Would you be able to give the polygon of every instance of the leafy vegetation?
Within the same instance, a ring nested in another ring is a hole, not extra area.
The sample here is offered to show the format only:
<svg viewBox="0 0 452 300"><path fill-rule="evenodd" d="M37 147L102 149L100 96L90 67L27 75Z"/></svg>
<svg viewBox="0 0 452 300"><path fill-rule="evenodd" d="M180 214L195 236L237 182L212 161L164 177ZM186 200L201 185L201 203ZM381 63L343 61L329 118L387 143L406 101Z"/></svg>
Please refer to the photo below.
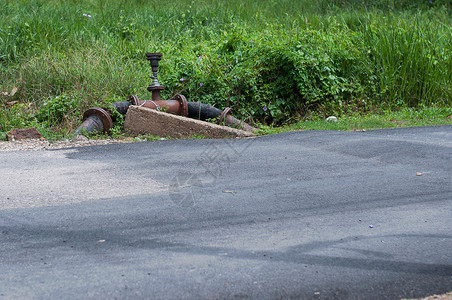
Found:
<svg viewBox="0 0 452 300"><path fill-rule="evenodd" d="M412 111L421 112L430 107L433 112L452 107L452 3L448 0L313 0L309 1L271 0L254 1L244 0L215 1L169 0L163 3L153 0L59 0L0 0L0 132L27 126L36 126L46 137L65 136L80 123L82 113L90 106L108 106L112 99L124 99L135 93L142 99L150 98L145 88L149 83L150 67L145 58L145 52L160 52L164 54L159 72L159 81L165 85L162 97L169 100L176 93L183 93L189 100L212 104L219 108L230 106L236 116L253 123L275 126L292 124L302 120L316 122L332 114L343 120L350 116ZM116 134L121 131L120 126L113 129Z"/></svg>

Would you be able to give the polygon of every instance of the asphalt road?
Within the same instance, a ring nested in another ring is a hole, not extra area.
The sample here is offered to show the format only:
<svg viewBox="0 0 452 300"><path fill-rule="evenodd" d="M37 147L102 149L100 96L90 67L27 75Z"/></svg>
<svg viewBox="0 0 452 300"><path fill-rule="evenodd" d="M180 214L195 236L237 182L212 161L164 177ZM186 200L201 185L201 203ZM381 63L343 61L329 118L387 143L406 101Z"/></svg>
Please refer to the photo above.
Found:
<svg viewBox="0 0 452 300"><path fill-rule="evenodd" d="M0 152L0 299L323 299L393 299L419 297L452 291L452 126L352 132L310 131L287 133L243 140L172 140L45 151Z"/></svg>

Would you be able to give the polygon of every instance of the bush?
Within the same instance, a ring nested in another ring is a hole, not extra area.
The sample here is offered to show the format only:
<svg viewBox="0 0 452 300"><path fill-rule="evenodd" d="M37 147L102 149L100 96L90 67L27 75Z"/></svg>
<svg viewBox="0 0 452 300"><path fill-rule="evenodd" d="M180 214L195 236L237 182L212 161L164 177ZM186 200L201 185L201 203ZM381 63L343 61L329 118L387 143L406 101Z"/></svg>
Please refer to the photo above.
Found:
<svg viewBox="0 0 452 300"><path fill-rule="evenodd" d="M280 123L301 115L310 109L319 107L330 112L340 109L342 105L368 95L372 90L374 76L369 65L363 62L362 46L352 31L337 31L334 35L328 36L316 31L305 31L294 37L286 36L281 32L266 32L260 35L251 35L235 33L227 34L219 45L202 48L203 52L188 56L181 52L174 53L168 58L177 57L171 66L173 76L165 79L171 82L171 93L184 92L190 100L195 100L215 105L219 107L230 106L242 116L252 115L256 120Z"/></svg>
<svg viewBox="0 0 452 300"><path fill-rule="evenodd" d="M55 127L64 124L68 125L81 120L82 110L83 105L82 104L80 98L77 94L61 94L61 95L47 99L42 105L40 109L37 111L36 116L37 121L45 124L49 127Z"/></svg>

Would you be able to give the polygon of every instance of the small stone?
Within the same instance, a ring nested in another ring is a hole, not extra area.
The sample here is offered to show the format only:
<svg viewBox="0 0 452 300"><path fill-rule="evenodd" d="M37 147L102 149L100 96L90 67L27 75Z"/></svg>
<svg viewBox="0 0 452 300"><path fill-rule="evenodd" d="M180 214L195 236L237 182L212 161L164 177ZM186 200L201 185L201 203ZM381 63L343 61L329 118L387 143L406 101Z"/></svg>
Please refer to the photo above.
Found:
<svg viewBox="0 0 452 300"><path fill-rule="evenodd" d="M80 135L79 135L75 136L75 137L71 139L71 141L76 142L87 142L89 140L86 136Z"/></svg>
<svg viewBox="0 0 452 300"><path fill-rule="evenodd" d="M223 193L227 193L234 194L237 192L229 190L224 190Z"/></svg>
<svg viewBox="0 0 452 300"><path fill-rule="evenodd" d="M15 129L7 133L8 142L9 141L21 140L30 139L38 139L42 138L41 134L38 132L36 128L32 127L31 128L23 129Z"/></svg>
<svg viewBox="0 0 452 300"><path fill-rule="evenodd" d="M333 122L334 122L334 123L338 121L337 117L333 116L331 116L327 118L326 121Z"/></svg>

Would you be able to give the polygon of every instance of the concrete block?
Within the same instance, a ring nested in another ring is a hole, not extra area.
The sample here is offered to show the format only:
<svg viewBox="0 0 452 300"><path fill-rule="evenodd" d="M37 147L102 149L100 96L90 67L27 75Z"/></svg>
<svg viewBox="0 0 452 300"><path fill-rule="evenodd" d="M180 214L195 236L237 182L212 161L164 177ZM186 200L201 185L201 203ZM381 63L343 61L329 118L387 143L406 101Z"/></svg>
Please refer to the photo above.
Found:
<svg viewBox="0 0 452 300"><path fill-rule="evenodd" d="M148 108L137 106L130 106L126 114L125 119L124 127L126 131L136 135L141 134L150 134L162 137L181 138L187 138L195 135L202 136L209 138L224 138L247 137L255 136L249 132L194 119L162 112Z"/></svg>

